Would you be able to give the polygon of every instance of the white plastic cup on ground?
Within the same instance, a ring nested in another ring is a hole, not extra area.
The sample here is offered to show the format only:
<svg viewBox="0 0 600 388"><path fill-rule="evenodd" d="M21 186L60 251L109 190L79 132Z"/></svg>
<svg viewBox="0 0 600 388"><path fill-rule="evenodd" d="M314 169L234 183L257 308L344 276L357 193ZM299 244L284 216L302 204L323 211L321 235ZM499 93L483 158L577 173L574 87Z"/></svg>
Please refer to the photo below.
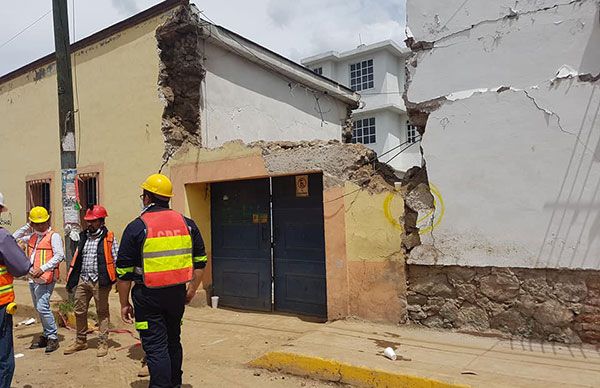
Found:
<svg viewBox="0 0 600 388"><path fill-rule="evenodd" d="M391 347L387 347L384 351L384 356L394 361L397 359L397 356L395 352Z"/></svg>
<svg viewBox="0 0 600 388"><path fill-rule="evenodd" d="M211 306L216 309L218 306L219 297L217 296L212 296L211 299Z"/></svg>

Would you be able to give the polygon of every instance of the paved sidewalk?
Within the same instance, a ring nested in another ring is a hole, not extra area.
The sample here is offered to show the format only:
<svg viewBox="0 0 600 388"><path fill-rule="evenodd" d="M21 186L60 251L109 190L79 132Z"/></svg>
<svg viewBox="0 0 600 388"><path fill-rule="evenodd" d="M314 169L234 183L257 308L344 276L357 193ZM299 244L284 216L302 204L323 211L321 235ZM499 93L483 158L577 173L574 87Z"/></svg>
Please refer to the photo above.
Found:
<svg viewBox="0 0 600 388"><path fill-rule="evenodd" d="M600 351L594 346L568 346L560 344L508 340L433 330L412 326L394 326L352 321L338 321L323 326L292 341L258 359L257 364L277 370L314 377L319 376L358 385L383 386L396 386L404 380L407 386L452 386L445 383L484 387L600 387ZM383 349L388 346L394 348L399 356L396 362L383 357Z"/></svg>

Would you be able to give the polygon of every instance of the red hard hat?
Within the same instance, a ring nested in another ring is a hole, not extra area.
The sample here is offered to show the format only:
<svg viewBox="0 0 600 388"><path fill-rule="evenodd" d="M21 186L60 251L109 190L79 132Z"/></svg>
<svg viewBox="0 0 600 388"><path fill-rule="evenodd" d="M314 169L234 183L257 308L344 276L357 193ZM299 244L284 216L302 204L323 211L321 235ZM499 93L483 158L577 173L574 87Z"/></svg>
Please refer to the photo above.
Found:
<svg viewBox="0 0 600 388"><path fill-rule="evenodd" d="M84 217L84 220L89 221L109 217L105 208L99 205L94 205L92 209L88 209Z"/></svg>

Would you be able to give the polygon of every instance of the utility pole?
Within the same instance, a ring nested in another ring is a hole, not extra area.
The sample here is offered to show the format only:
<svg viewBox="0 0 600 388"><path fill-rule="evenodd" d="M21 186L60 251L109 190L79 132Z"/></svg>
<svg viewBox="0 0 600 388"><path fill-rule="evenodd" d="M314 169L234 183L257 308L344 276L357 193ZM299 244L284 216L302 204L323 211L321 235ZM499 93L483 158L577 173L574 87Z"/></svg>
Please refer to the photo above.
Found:
<svg viewBox="0 0 600 388"><path fill-rule="evenodd" d="M77 175L76 164L76 156L73 91L68 18L67 0L52 0L54 29L57 80L60 153L61 157L61 179L63 215L63 224L65 235L65 251L67 262L71 259L74 249L74 241L78 240L79 224L79 213L77 200L75 180Z"/></svg>

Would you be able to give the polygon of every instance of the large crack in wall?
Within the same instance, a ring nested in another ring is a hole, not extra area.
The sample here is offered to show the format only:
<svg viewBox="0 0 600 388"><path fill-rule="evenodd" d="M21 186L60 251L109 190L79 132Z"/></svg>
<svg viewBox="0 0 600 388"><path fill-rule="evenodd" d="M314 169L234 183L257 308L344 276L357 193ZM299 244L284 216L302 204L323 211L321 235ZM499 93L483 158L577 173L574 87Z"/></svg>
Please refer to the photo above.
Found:
<svg viewBox="0 0 600 388"><path fill-rule="evenodd" d="M292 172L323 171L324 189L343 185L347 180L371 192L376 193L394 190L394 184L398 179L393 168L377 160L377 156L375 152L361 144L351 144L341 143L336 140L325 141L321 140L294 142L289 141L271 142L261 141L252 143L248 146L261 148L267 169L270 174L286 174Z"/></svg>
<svg viewBox="0 0 600 388"><path fill-rule="evenodd" d="M156 37L158 44L160 63L158 82L159 88L159 95L165 106L162 118L162 132L165 139L165 150L162 161L166 161L178 150L185 145L201 146L200 116L201 96L201 84L205 76L200 44L201 29L198 18L187 5L176 9L171 17L161 26L156 29Z"/></svg>

